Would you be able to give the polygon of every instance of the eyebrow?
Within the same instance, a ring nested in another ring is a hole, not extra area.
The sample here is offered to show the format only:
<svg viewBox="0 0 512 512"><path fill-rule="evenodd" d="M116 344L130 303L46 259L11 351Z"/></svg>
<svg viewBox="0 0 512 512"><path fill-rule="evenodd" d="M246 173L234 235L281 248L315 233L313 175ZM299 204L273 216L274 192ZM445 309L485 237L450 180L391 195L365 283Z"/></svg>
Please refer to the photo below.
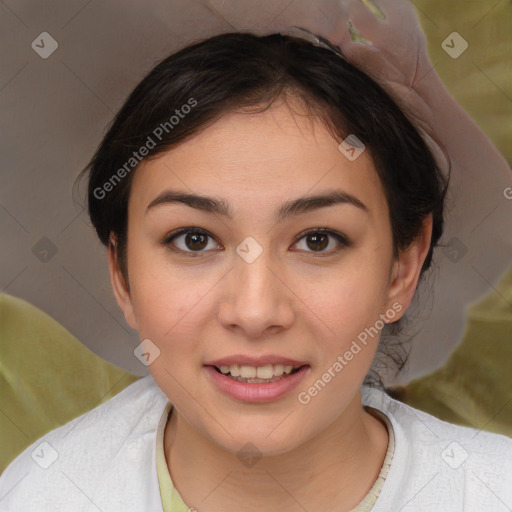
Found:
<svg viewBox="0 0 512 512"><path fill-rule="evenodd" d="M309 212L321 208L339 204L348 204L354 206L368 214L369 210L365 204L352 194L339 190L332 190L321 194L303 197L288 201L282 205L277 211L275 217L276 221L281 221L289 217ZM159 205L181 203L193 208L233 219L233 214L228 204L222 200L211 197L170 190L166 190L160 194L150 202L146 209L146 213L151 209Z"/></svg>

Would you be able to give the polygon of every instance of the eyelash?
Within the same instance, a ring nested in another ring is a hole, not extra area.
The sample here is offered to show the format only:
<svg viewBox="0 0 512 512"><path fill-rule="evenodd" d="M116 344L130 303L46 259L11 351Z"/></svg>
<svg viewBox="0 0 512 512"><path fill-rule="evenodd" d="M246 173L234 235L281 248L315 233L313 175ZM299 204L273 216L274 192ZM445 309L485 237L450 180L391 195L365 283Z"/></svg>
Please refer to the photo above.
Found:
<svg viewBox="0 0 512 512"><path fill-rule="evenodd" d="M326 228L316 228L305 231L299 234L297 239L293 245L295 245L301 240L311 234L325 234L334 238L341 246L336 249L329 251L321 251L317 252L313 251L305 251L307 257L316 258L329 256L339 251L352 245L348 238L340 233ZM215 240L215 239L210 233L200 228L189 227L185 228L181 228L167 235L161 243L173 252L181 254L187 257L201 257L206 251L186 251L173 247L171 244L178 236L191 233L200 234L207 236Z"/></svg>

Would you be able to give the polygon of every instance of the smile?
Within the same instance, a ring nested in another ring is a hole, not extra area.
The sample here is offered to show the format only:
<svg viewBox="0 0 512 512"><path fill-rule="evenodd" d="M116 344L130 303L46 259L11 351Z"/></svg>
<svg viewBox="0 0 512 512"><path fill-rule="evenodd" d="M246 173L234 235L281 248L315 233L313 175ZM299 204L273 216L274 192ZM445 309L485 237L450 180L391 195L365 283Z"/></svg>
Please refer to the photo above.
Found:
<svg viewBox="0 0 512 512"><path fill-rule="evenodd" d="M239 401L257 403L273 401L287 394L296 387L309 372L311 368L306 364L295 368L289 365L266 365L258 367L234 364L234 365L217 367L213 365L208 365L204 367L215 388L230 397ZM232 368L235 375L231 373Z"/></svg>

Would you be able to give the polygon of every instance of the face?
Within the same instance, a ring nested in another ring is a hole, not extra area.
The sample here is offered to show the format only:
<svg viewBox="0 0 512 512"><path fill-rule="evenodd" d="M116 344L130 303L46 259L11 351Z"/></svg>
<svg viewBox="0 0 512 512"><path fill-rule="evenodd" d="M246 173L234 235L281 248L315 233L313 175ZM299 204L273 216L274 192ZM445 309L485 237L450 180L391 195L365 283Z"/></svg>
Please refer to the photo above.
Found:
<svg viewBox="0 0 512 512"><path fill-rule="evenodd" d="M109 260L114 291L129 324L161 351L148 368L155 380L168 397L182 420L219 446L234 453L249 441L267 455L289 451L320 434L330 425L360 407L359 389L373 361L384 321L398 321L410 304L428 242L404 256L399 267L392 257L392 235L386 198L368 151L350 162L321 123L294 114L282 103L261 114L229 114L192 139L153 160L144 162L134 174L129 203L127 259L130 291L126 292L112 253ZM271 384L242 383L222 375L210 365L229 366L238 362L250 366L285 365L303 368ZM229 211L209 211L198 201L188 204L172 200L171 192L211 197ZM284 206L311 196L336 195L350 200L301 202L294 208Z"/></svg>

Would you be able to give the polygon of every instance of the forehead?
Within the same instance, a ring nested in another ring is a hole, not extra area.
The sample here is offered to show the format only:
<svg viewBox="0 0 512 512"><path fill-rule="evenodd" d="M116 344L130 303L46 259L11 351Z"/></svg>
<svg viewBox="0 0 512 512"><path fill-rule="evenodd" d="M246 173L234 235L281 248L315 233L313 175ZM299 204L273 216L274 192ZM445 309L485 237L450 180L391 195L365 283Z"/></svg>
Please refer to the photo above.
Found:
<svg viewBox="0 0 512 512"><path fill-rule="evenodd" d="M130 200L134 207L145 208L153 198L167 188L177 189L187 192L212 195L227 199L229 203L256 201L260 204L282 202L283 198L298 197L328 189L337 188L355 195L373 210L387 209L383 190L370 155L366 150L351 162L338 148L340 141L336 141L320 120L310 117L294 108L293 113L285 103L278 103L262 113L229 113L189 140L149 161L143 161L135 173Z"/></svg>

